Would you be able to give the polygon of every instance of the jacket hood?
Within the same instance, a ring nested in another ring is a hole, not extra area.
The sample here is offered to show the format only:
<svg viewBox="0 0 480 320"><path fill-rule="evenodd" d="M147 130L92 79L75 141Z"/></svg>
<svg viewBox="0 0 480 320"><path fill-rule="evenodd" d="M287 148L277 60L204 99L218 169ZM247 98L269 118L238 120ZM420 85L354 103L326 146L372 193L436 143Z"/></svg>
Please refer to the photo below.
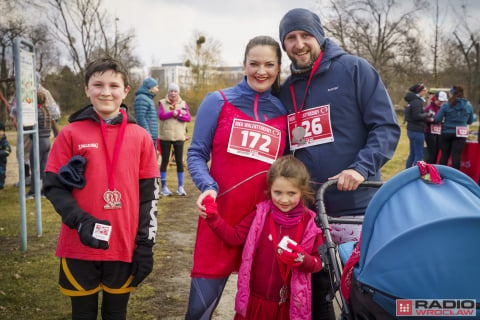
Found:
<svg viewBox="0 0 480 320"><path fill-rule="evenodd" d="M70 123L78 121L87 120L92 120L96 122L100 123L99 117L98 116L94 110L93 105L89 105L77 111L76 112L69 116L68 120ZM128 111L128 107L126 105L122 104L120 107L127 112L127 122L132 123L136 123L136 121L134 117L130 115ZM118 118L118 120L116 119L111 123L113 124L117 124L121 123L121 118Z"/></svg>
<svg viewBox="0 0 480 320"><path fill-rule="evenodd" d="M149 91L149 89L144 85L142 85L135 93L136 96L143 94L149 96L151 98L153 98L156 94L153 93Z"/></svg>
<svg viewBox="0 0 480 320"><path fill-rule="evenodd" d="M457 110L462 110L470 102L467 99L463 98L457 98L457 102L456 103L453 107L454 108ZM449 104L451 103L447 102L445 102Z"/></svg>
<svg viewBox="0 0 480 320"><path fill-rule="evenodd" d="M330 65L332 61L340 56L348 54L342 48L333 41L331 39L327 38L324 43L323 49L324 53L319 69L323 69L321 68L326 66L324 65L326 64Z"/></svg>
<svg viewBox="0 0 480 320"><path fill-rule="evenodd" d="M417 96L418 95L412 92L407 92L405 96L404 95L404 99L406 102L410 102L416 99L421 99Z"/></svg>

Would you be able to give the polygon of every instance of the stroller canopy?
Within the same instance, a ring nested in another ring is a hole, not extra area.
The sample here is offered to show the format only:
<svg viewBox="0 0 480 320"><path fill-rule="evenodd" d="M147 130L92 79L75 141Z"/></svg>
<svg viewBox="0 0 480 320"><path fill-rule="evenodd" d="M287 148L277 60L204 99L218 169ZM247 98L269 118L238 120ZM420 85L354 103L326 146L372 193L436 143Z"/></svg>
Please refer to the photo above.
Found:
<svg viewBox="0 0 480 320"><path fill-rule="evenodd" d="M363 223L359 265L353 271L358 281L384 293L400 298L409 299L480 299L480 187L469 177L457 170L446 166L436 166L443 181L442 185L429 183L420 178L420 171L418 167L409 168L386 182L377 192L368 206Z"/></svg>

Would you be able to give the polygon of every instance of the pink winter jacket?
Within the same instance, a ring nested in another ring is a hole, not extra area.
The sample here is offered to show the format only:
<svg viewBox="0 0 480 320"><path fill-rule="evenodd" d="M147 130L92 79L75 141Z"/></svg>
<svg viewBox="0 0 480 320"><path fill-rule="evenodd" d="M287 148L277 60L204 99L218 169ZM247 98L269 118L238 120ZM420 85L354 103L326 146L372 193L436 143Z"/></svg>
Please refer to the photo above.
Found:
<svg viewBox="0 0 480 320"><path fill-rule="evenodd" d="M245 318L247 309L250 293L250 282L252 265L255 251L257 246L267 217L272 205L271 201L267 200L257 204L257 211L246 240L242 255L242 261L239 272L237 285L238 289L235 302L235 310ZM290 319L306 320L311 318L311 273L306 273L301 271L296 268L292 268L292 274L290 286L291 290L290 295ZM307 252L311 252L313 246L317 235L321 233L321 229L316 226L313 218L316 214L312 211L308 209L308 213L312 216L305 228L300 246Z"/></svg>

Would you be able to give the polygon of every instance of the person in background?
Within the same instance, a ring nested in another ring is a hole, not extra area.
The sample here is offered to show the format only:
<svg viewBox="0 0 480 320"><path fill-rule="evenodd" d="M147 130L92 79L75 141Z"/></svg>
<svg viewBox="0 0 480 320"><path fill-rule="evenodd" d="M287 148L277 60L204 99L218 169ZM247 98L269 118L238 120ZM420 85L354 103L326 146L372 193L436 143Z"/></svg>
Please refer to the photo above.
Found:
<svg viewBox="0 0 480 320"><path fill-rule="evenodd" d="M184 172L183 155L186 130L186 123L191 121L191 117L187 103L179 95L180 89L177 84L171 83L168 87L168 92L166 97L159 102L158 118L160 119L159 124L159 137L161 153L162 158L160 168L160 172L162 188L161 194L164 196L170 196L172 194L167 185L167 167L170 161L171 149L173 145L173 148L176 166L178 187L176 192L179 196L187 196L184 186Z"/></svg>
<svg viewBox="0 0 480 320"><path fill-rule="evenodd" d="M439 162L442 165L447 165L449 157L451 156L452 166L453 168L460 169L460 158L469 133L468 125L474 121L474 116L473 109L470 103L465 97L464 88L462 85L456 85L451 87L449 94L451 94L447 102L443 104L439 111L434 118L435 123L441 123L441 134L439 143L440 145L441 156Z"/></svg>
<svg viewBox="0 0 480 320"><path fill-rule="evenodd" d="M306 166L310 174L315 192L326 180L337 179L337 190L327 191L325 205L328 214L335 217L354 216L363 216L368 205L375 191L368 188L355 189L365 180L381 180L381 168L393 155L400 136L400 129L393 106L387 91L377 71L364 59L348 54L333 41L326 37L318 15L306 9L296 8L287 12L281 20L279 27L279 37L283 47L291 61L291 74L281 86L280 99L289 111L289 135L290 149ZM326 299L330 291L330 284L327 271L312 274L312 319L317 319L334 317L333 303ZM359 240L361 225L332 224L332 238L337 243Z"/></svg>
<svg viewBox="0 0 480 320"><path fill-rule="evenodd" d="M11 147L7 139L5 132L5 128L4 124L0 121L0 190L4 188L6 176L7 157L10 155L11 151Z"/></svg>
<svg viewBox="0 0 480 320"><path fill-rule="evenodd" d="M434 119L440 108L447 99L447 94L442 91L438 91L431 97L431 101L429 105L425 108L424 112L428 113L429 117L426 119L425 132L425 140L427 147L427 152L428 156L426 162L430 164L436 164L438 156L439 150L439 141L441 130L441 125L434 123Z"/></svg>
<svg viewBox="0 0 480 320"><path fill-rule="evenodd" d="M38 114L37 122L38 130L39 152L38 156L40 184L41 195L43 195L42 185L45 179L45 170L51 146L50 139L52 128L56 137L58 133L58 128L54 119L51 117L49 109L45 106L46 100L46 96L41 91L37 91L37 103L38 107L37 116ZM33 142L29 153L32 175L30 191L26 195L26 199L33 199L35 196L35 159Z"/></svg>
<svg viewBox="0 0 480 320"><path fill-rule="evenodd" d="M201 193L196 202L197 211L201 217L206 217L203 201L208 195L214 198L218 206L219 215L230 225L236 225L255 208L256 204L265 199L267 187L266 182L266 174L272 162L284 153L286 134L286 109L274 94L278 92L282 53L278 42L268 36L258 36L251 39L246 46L243 61L245 76L236 86L210 93L205 97L198 110L191 144L187 153L187 160L190 176ZM209 228L204 219L199 218L197 230L189 300L186 319L209 319L217 306L228 278L232 272L237 271L240 265L242 248L227 245ZM244 140L253 151L245 150Z"/></svg>
<svg viewBox="0 0 480 320"><path fill-rule="evenodd" d="M134 108L137 124L146 129L152 138L155 148L157 148L158 128L157 113L153 99L159 90L157 81L152 78L146 78L143 82L141 87L135 92Z"/></svg>
<svg viewBox="0 0 480 320"><path fill-rule="evenodd" d="M218 214L217 205L210 195L204 199L207 216L206 220L209 227L224 241L231 246L244 246L238 280L238 289L235 306L236 320L247 319L299 319L311 320L311 273L321 271L322 263L317 247L323 243L323 232L317 227L314 220L316 213L308 208L308 204L314 202L314 196L310 186L310 177L303 163L291 155L286 155L276 160L267 173L268 199L258 204L253 212L248 215L237 226L231 226ZM294 241L283 246L280 242L286 237Z"/></svg>
<svg viewBox="0 0 480 320"><path fill-rule="evenodd" d="M30 155L30 151L33 142L29 134L23 134L23 142L24 162L25 186L30 186L31 182L31 176ZM18 131L17 124L17 110L16 95L13 95L10 102L10 111L9 115ZM23 130L32 130L32 126L23 126ZM17 163L19 159L20 150L17 149ZM21 181L15 183L15 187L19 187Z"/></svg>
<svg viewBox="0 0 480 320"><path fill-rule="evenodd" d="M72 319L97 319L99 292L103 291L101 307L102 319L127 319L127 309L130 293L146 278L153 268L153 249L157 227L157 208L159 193L159 175L155 152L151 138L146 131L135 123L135 119L127 113L128 109L122 103L129 91L127 71L118 60L105 56L91 62L86 66L84 87L91 104L72 114L69 118L70 123L61 130L52 147L47 165L44 192L62 219L56 254L60 261L59 290L71 299Z"/></svg>
<svg viewBox="0 0 480 320"><path fill-rule="evenodd" d="M416 84L411 87L404 97L404 99L407 103L405 110L405 117L407 133L409 140L410 150L406 162L406 167L407 169L417 164L417 162L422 160L424 155L424 146L425 136L424 131L427 118L432 116L434 112L425 112L423 106L427 92L427 88L422 84Z"/></svg>
<svg viewBox="0 0 480 320"><path fill-rule="evenodd" d="M61 114L60 108L56 101L54 99L50 91L42 86L39 82L37 90L45 95L46 100L45 104L49 111L52 119L54 120L55 124L52 124L52 130L54 134L55 138L57 136L59 131L58 129L58 125ZM39 81L39 78L37 78L37 81Z"/></svg>

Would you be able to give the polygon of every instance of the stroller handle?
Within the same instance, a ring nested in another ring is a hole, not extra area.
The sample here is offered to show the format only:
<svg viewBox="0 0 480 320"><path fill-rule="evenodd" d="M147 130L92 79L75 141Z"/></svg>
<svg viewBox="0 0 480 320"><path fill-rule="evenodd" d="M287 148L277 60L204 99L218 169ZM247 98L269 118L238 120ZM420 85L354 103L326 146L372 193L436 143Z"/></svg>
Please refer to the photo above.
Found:
<svg viewBox="0 0 480 320"><path fill-rule="evenodd" d="M322 228L322 223L321 216L327 219L328 223L358 224L362 224L363 219L359 218L341 218L331 217L326 213L325 202L325 194L327 190L334 187L338 183L338 179L332 179L334 180L329 180L322 184L322 185L317 192L316 198L318 205L318 210L316 218L315 216L315 221L318 227ZM379 188L383 185L384 181L365 181L360 183L359 187L368 187ZM323 223L324 227L328 225L328 224Z"/></svg>
<svg viewBox="0 0 480 320"><path fill-rule="evenodd" d="M333 240L330 231L330 223L359 224L363 224L363 217L355 218L343 218L331 217L327 215L324 200L327 189L334 187L338 183L338 179L325 181L317 192L316 197L318 205L315 220L316 225L322 230L324 237L324 243L318 248L324 267L328 272L330 279L330 290L326 298L329 302L335 298L335 293L339 290L340 286L342 272L341 267L337 260L336 245ZM346 301L342 294L341 297L343 309L342 312L343 316L342 319L351 319L351 315ZM379 188L384 183L381 181L364 181L358 187L372 187Z"/></svg>

